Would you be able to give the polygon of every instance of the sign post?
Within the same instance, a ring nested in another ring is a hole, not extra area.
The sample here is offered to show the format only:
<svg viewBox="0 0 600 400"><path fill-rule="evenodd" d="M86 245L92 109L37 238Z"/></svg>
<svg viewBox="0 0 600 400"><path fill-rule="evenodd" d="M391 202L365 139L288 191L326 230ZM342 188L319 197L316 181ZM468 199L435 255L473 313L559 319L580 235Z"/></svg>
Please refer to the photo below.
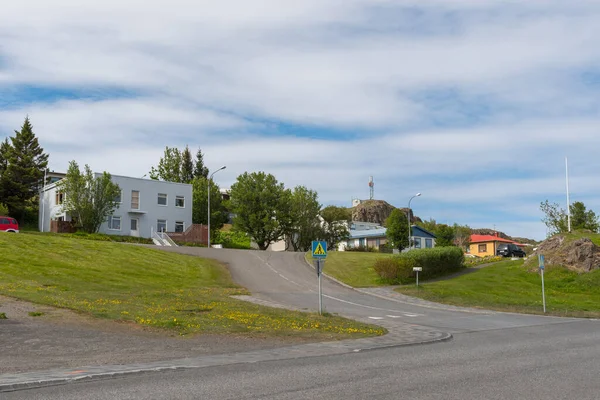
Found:
<svg viewBox="0 0 600 400"><path fill-rule="evenodd" d="M416 272L416 285L418 288L419 284L419 272L422 271L422 267L413 267L413 271Z"/></svg>
<svg viewBox="0 0 600 400"><path fill-rule="evenodd" d="M546 313L546 304L545 297L544 282L544 278L545 260L544 255L540 254L539 256L538 254L539 267L541 275L542 290L543 308L543 312Z"/></svg>
<svg viewBox="0 0 600 400"><path fill-rule="evenodd" d="M327 256L327 243L324 241L312 241L312 256L315 260L315 265L317 273L318 279L319 308L319 313L321 316L323 311L322 304L322 296L321 275L326 256Z"/></svg>

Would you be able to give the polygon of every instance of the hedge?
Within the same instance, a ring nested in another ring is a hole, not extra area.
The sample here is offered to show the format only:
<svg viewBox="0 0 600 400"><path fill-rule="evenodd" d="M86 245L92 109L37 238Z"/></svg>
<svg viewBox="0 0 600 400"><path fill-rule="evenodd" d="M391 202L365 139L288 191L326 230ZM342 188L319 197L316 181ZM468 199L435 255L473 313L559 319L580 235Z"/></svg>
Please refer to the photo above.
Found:
<svg viewBox="0 0 600 400"><path fill-rule="evenodd" d="M381 259L376 261L374 268L384 282L392 284L406 284L415 281L416 276L412 268L421 266L422 270L419 274L420 279L424 280L452 273L464 268L464 255L462 250L457 247L439 247L428 249L417 249L409 251L387 259Z"/></svg>

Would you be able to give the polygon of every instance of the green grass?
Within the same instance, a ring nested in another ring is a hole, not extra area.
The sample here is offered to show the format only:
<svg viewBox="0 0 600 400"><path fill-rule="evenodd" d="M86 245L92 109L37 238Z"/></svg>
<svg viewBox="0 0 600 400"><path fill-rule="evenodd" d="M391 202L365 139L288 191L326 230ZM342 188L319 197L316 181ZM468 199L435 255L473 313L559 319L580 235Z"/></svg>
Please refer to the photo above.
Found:
<svg viewBox="0 0 600 400"><path fill-rule="evenodd" d="M503 261L476 271L453 279L423 284L417 289L414 285L397 288L398 292L432 301L460 306L473 307L505 311L542 314L541 278L535 269L525 267L522 260L517 261ZM547 314L562 316L585 317L600 317L600 269L583 275L559 266L546 266L545 279Z"/></svg>
<svg viewBox="0 0 600 400"><path fill-rule="evenodd" d="M0 264L0 294L41 304L67 308L96 317L123 321L151 327L168 329L182 335L198 333L235 334L269 337L274 336L300 336L318 339L336 339L377 335L385 333L383 328L359 323L338 317L326 317L313 313L294 312L260 306L229 297L233 295L249 294L247 290L234 284L227 270L215 261L165 252L141 246L50 235L17 234L13 235L0 235L0 247L4 251Z"/></svg>
<svg viewBox="0 0 600 400"><path fill-rule="evenodd" d="M373 287L386 285L372 267L378 258L392 257L392 254L382 253L358 252L336 252L328 252L323 271L326 274L353 287ZM312 257L309 251L305 258L312 263Z"/></svg>

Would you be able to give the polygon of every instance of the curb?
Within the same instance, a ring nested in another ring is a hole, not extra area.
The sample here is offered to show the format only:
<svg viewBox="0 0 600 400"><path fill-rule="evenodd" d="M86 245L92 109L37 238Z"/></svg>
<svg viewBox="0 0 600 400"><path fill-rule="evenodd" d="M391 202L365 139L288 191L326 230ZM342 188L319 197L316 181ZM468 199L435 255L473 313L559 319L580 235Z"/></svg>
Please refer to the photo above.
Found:
<svg viewBox="0 0 600 400"><path fill-rule="evenodd" d="M328 279L340 285L350 289L357 290L357 289L334 278L330 276L323 272L320 274L322 275ZM314 270L316 271L316 269L313 264L306 259L305 254L306 253L302 253L304 261Z"/></svg>

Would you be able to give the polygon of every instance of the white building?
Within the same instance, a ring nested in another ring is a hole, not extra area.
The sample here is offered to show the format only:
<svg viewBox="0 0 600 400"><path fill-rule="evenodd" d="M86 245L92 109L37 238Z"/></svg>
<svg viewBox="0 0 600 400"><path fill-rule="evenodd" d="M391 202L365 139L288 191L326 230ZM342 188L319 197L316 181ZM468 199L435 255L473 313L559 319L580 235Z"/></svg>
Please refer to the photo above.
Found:
<svg viewBox="0 0 600 400"><path fill-rule="evenodd" d="M192 223L192 185L147 179L111 175L112 181L120 186L121 192L118 207L99 228L100 233L150 238L153 232L184 232ZM62 211L63 194L58 191L57 182L44 186L40 194L39 229L45 232L50 231L50 220L71 221L71 216ZM97 172L94 176L101 176Z"/></svg>

